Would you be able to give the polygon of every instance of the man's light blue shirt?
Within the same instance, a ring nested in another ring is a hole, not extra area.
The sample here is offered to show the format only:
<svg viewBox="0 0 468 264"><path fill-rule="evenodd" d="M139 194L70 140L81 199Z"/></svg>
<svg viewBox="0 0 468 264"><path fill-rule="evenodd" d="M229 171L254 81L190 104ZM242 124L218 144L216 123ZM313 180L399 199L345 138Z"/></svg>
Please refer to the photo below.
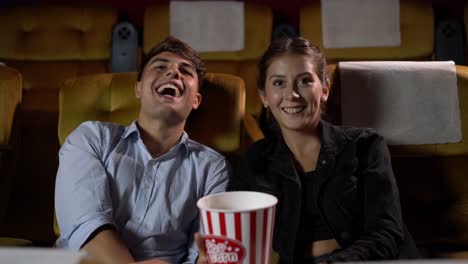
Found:
<svg viewBox="0 0 468 264"><path fill-rule="evenodd" d="M80 249L92 233L99 227L109 224L113 226L133 256L137 260L160 258L173 263L187 262L194 263L198 253L192 236L199 229L199 218L196 203L198 199L206 195L224 191L231 171L229 165L224 157L215 151L188 138L185 131L179 143L167 153L154 160L141 139L136 120L130 126L126 127L112 123L86 122L79 126L66 140L59 152L60 163L56 180L55 207L61 234L57 242L57 247Z"/></svg>

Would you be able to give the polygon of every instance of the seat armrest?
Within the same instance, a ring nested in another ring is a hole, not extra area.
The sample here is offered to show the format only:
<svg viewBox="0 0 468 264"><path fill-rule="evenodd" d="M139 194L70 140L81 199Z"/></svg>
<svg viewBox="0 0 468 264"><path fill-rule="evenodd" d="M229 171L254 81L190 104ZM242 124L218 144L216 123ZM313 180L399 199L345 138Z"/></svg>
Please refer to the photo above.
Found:
<svg viewBox="0 0 468 264"><path fill-rule="evenodd" d="M0 146L10 144L10 140L13 124L15 113L21 101L21 95L22 89L21 76L19 72L14 69L4 66L0 66Z"/></svg>
<svg viewBox="0 0 468 264"><path fill-rule="evenodd" d="M264 134L260 128L258 121L255 118L251 113L246 112L244 116L243 123L245 134L243 142L243 148L245 149L251 144L256 141L261 139L264 138Z"/></svg>

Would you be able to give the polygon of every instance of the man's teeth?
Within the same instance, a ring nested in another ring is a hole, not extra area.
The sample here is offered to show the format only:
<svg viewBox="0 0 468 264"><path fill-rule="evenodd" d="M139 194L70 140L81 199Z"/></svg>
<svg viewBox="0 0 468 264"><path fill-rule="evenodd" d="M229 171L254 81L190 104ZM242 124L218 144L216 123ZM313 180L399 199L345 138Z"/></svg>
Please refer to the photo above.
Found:
<svg viewBox="0 0 468 264"><path fill-rule="evenodd" d="M175 86L171 84L165 84L161 86L157 89L157 91L159 94L172 95L175 97L180 97L181 95L179 89ZM172 91L169 93L167 93L169 92L165 89L169 89Z"/></svg>
<svg viewBox="0 0 468 264"><path fill-rule="evenodd" d="M293 114L298 113L304 110L306 108L304 107L286 107L282 109L284 110L284 111L290 114Z"/></svg>

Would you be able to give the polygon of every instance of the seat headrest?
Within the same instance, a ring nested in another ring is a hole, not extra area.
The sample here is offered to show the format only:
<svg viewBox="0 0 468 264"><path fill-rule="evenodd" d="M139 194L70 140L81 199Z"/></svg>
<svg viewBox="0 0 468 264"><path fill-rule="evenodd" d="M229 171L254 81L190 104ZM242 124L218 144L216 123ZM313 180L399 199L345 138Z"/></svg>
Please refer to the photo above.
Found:
<svg viewBox="0 0 468 264"><path fill-rule="evenodd" d="M384 47L399 47L401 43L400 34L400 15L399 0L376 1L374 0L327 0L321 2L322 27L323 39L323 46L328 49L335 48Z"/></svg>
<svg viewBox="0 0 468 264"><path fill-rule="evenodd" d="M170 34L180 39L188 44L198 52L234 52L244 50L244 2L222 1L211 2L207 1L196 1L192 2L178 1L170 1Z"/></svg>
<svg viewBox="0 0 468 264"><path fill-rule="evenodd" d="M59 139L60 145L64 142L67 136L83 122L91 120L105 121L128 125L137 118L140 108L140 102L135 96L134 90L137 73L116 73L112 74L99 74L80 77L66 81L62 86L60 92ZM208 73L205 77L204 87L202 89L202 102L197 110L193 110L188 119L185 128L191 138L224 153L240 151L240 144L241 126L245 109L245 88L242 79L233 75Z"/></svg>
<svg viewBox="0 0 468 264"><path fill-rule="evenodd" d="M430 59L433 53L434 47L434 19L431 1L400 0L400 23L401 45L393 47L364 47L342 48L325 48L323 44L324 41L322 19L322 10L320 1L312 1L300 9L300 31L301 35L320 47L324 52L329 62L334 62L348 60L409 60ZM352 22L353 27L349 26L349 30L357 25ZM369 23L374 23L374 21L369 21Z"/></svg>
<svg viewBox="0 0 468 264"><path fill-rule="evenodd" d="M110 49L112 30L113 25L117 22L118 14L116 9L103 7L73 7L53 5L49 6L18 7L10 8L0 8L0 36L2 36L0 43L0 58L14 60L40 60L45 61L68 60L101 60L110 58Z"/></svg>
<svg viewBox="0 0 468 264"><path fill-rule="evenodd" d="M227 60L234 61L251 60L260 58L263 53L267 48L270 42L273 22L273 16L271 8L263 5L245 2L244 5L244 31L245 37L243 49L238 51L220 52L201 52L200 55L203 60ZM155 45L163 40L170 35L170 9L169 4L161 4L149 7L145 9L144 19L143 48L145 54Z"/></svg>
<svg viewBox="0 0 468 264"><path fill-rule="evenodd" d="M339 63L341 90L342 124L346 126L371 127L376 129L383 136L390 145L442 144L460 142L462 138L460 119L460 113L455 65L452 61L446 62L398 62L394 61L376 62L345 62Z"/></svg>

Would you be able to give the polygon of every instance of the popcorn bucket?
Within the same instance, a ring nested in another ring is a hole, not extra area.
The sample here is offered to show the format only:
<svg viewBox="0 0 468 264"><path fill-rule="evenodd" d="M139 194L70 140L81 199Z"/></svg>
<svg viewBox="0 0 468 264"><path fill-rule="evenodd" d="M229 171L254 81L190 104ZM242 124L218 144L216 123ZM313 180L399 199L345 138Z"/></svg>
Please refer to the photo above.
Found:
<svg viewBox="0 0 468 264"><path fill-rule="evenodd" d="M273 234L275 207L277 200L274 196L259 192L238 191L234 192L227 192L210 195L202 198L196 203L200 211L201 223L205 241L208 257L208 262L212 264L224 263L225 264L241 263L258 264L269 264L271 252Z"/></svg>

